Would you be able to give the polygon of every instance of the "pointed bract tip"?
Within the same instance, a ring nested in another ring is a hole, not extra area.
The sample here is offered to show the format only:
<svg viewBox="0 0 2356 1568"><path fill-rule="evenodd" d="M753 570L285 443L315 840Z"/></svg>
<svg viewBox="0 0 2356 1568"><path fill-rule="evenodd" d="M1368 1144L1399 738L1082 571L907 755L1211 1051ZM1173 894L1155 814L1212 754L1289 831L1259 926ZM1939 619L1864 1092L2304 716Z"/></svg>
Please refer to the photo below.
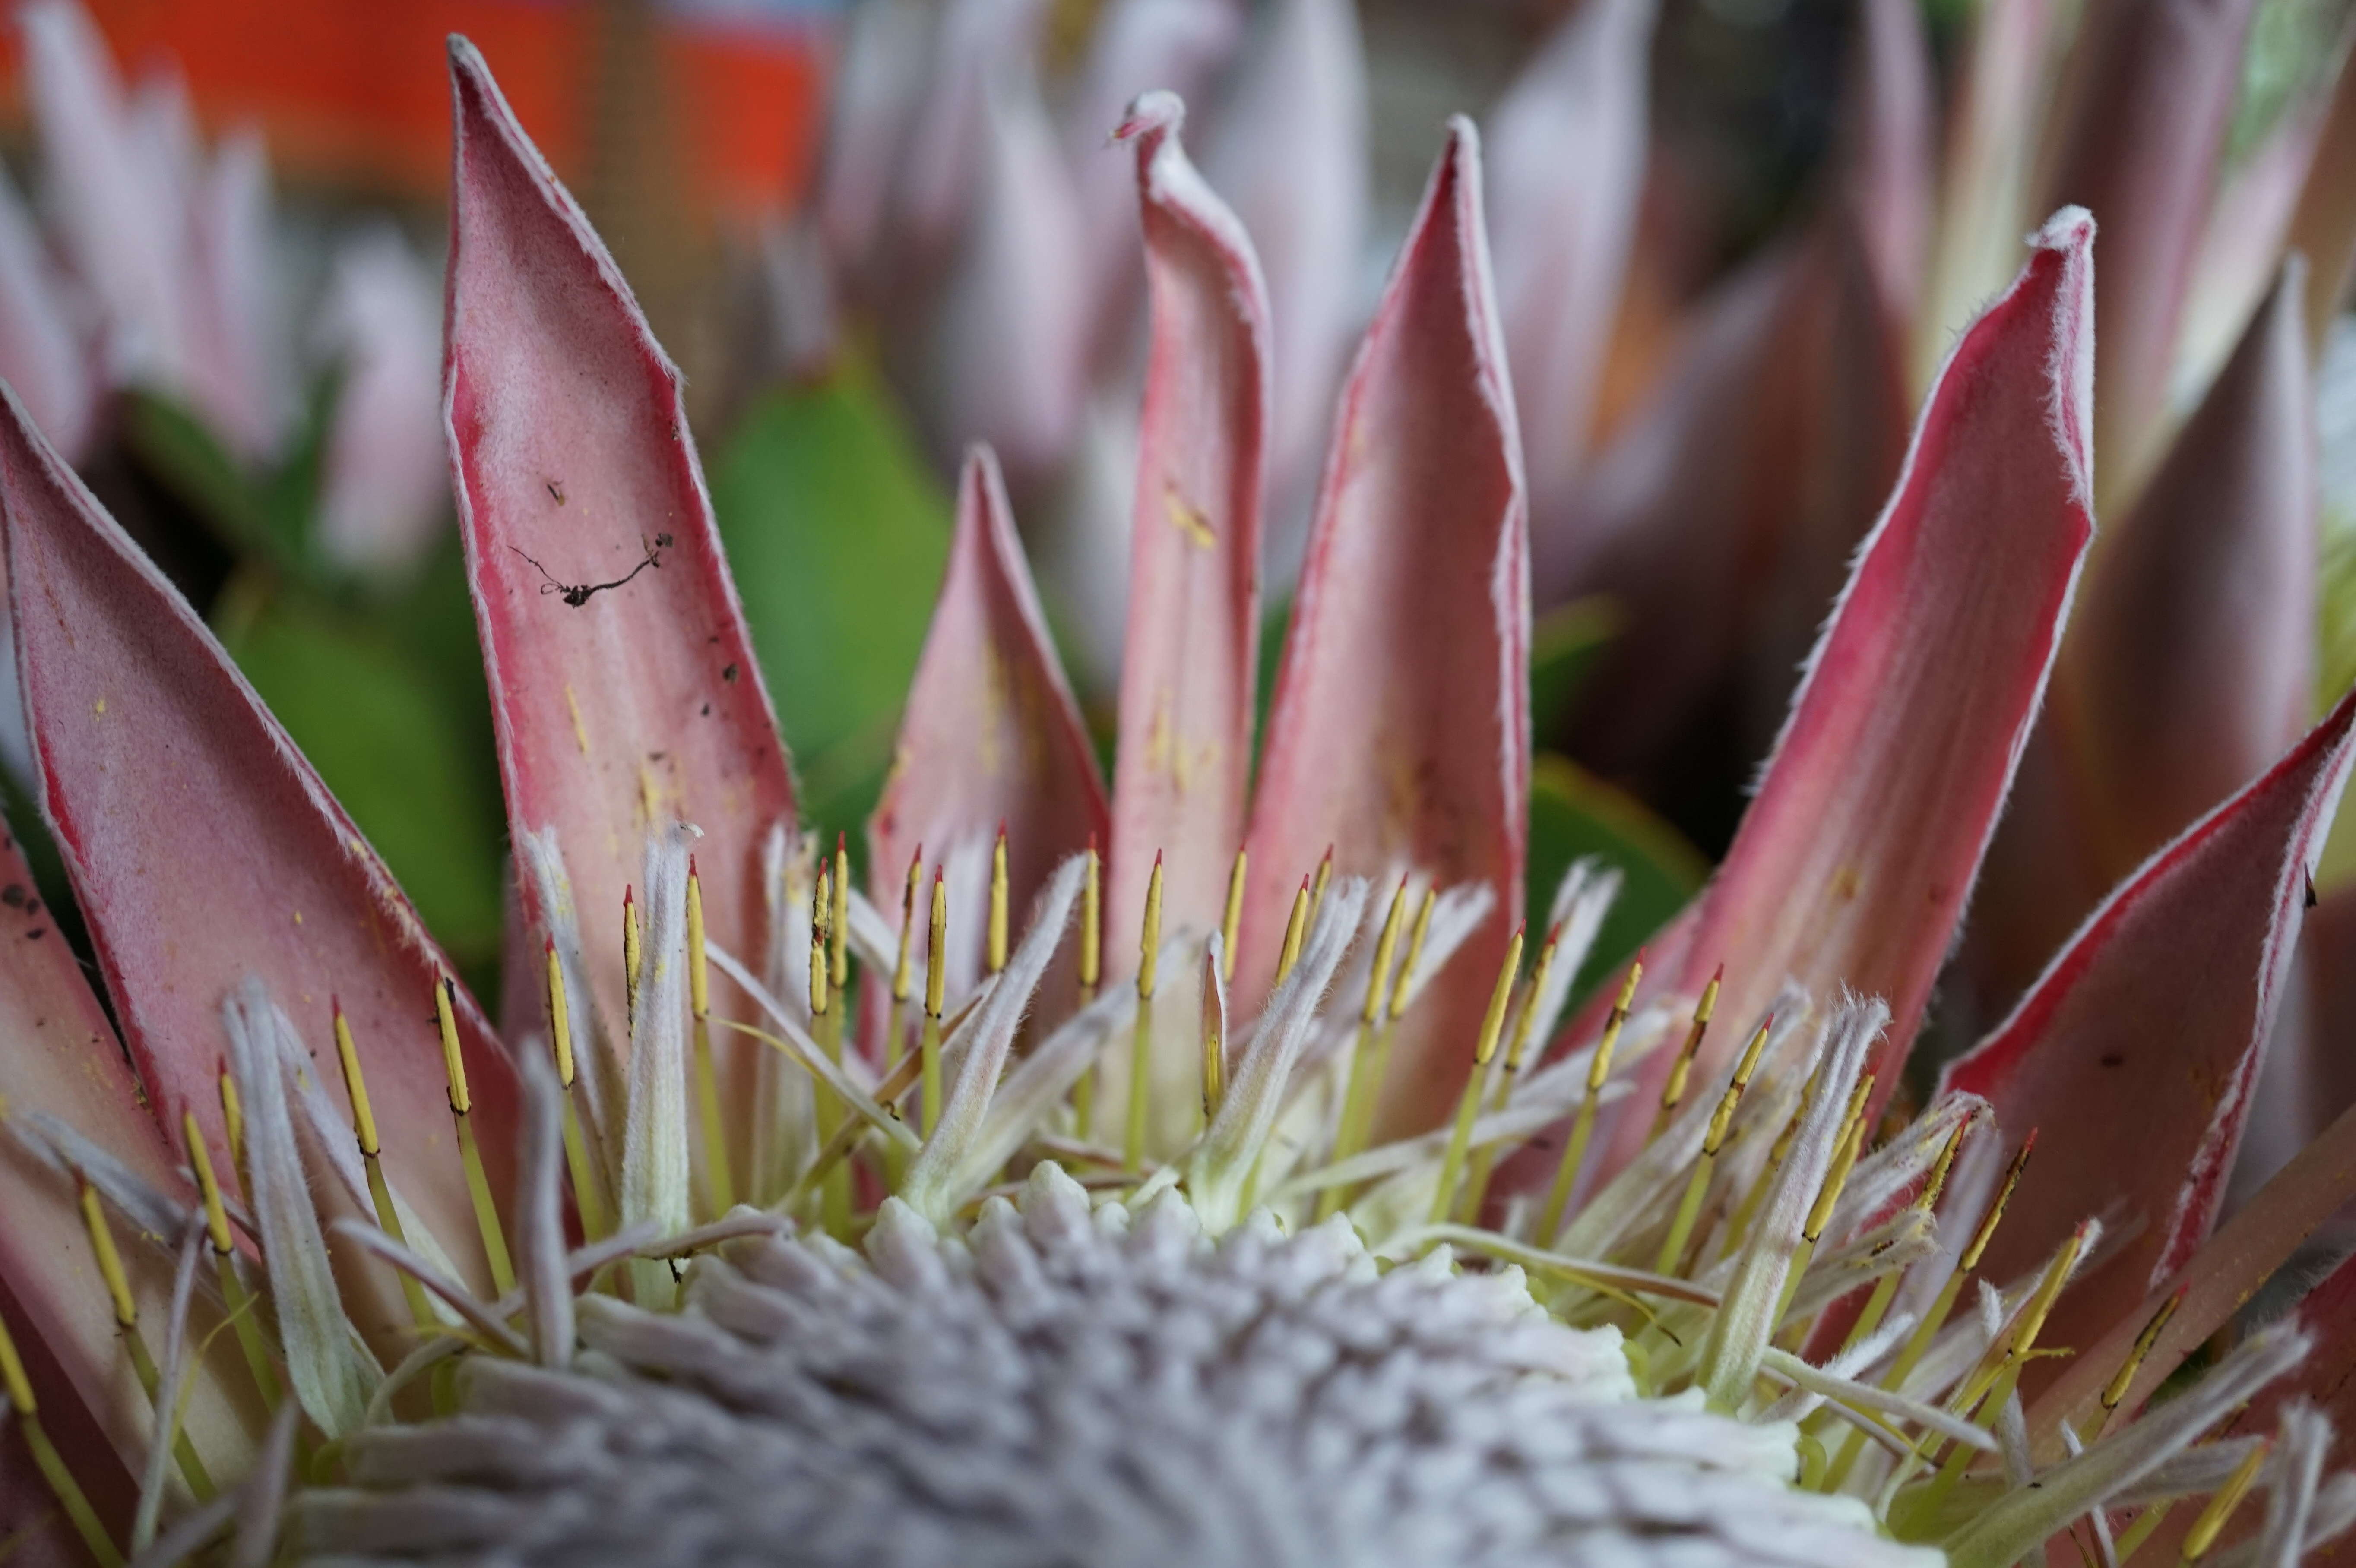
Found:
<svg viewBox="0 0 2356 1568"><path fill-rule="evenodd" d="M1142 93L1131 101L1120 123L1111 133L1110 141L1118 142L1136 139L1150 131L1174 133L1183 127L1185 112L1183 101L1175 92L1163 89L1156 89Z"/></svg>
<svg viewBox="0 0 2356 1568"><path fill-rule="evenodd" d="M1460 112L1451 115L1446 123L1448 136L1448 155L1452 158L1470 158L1477 163L1481 151L1481 137L1477 124L1468 116Z"/></svg>
<svg viewBox="0 0 2356 1568"><path fill-rule="evenodd" d="M2091 247L2097 229L2096 219L2087 208L2072 204L2059 208L2027 240L2032 249L2050 251L2084 250Z"/></svg>

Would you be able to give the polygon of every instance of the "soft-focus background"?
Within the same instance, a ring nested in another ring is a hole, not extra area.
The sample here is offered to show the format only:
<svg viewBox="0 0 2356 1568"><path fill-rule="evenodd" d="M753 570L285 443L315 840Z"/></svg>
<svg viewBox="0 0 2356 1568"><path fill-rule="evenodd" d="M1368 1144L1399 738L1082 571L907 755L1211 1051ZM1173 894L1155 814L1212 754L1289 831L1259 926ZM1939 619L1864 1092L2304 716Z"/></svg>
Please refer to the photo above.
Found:
<svg viewBox="0 0 2356 1568"><path fill-rule="evenodd" d="M1268 571L1272 667L1335 383L1453 112L1487 125L1580 10L1570 0L33 0L0 35L0 372L214 626L481 988L496 989L505 851L491 735L447 496L438 405L447 114L443 37L459 30L480 45L525 124L590 211L690 382L691 410L735 573L813 819L862 839L943 566L954 460L970 439L999 449L1065 661L1102 738L1118 678L1141 293L1130 156L1105 141L1131 93L1166 84L1189 100L1188 144L1251 229L1270 275L1279 366ZM1805 245L1837 165L1933 155L1937 100L1973 30L1974 0L1666 0L1622 53L1643 66L1580 91L1644 127L1623 273L1586 279L1614 296L1579 389L1523 406L1544 530L1550 483L1580 481L1649 405L1735 283ZM1794 647L1744 640L1702 684L1622 722L1599 691L1640 607L1554 572L1539 542L1534 891L1575 852L1602 851L1631 873L1597 965L1613 965L1699 883L1728 836L1791 681ZM2215 184L2220 209L2297 115L2319 118L2343 49L2348 0L2259 0ZM2324 367L2325 535L2312 621L2325 690L2346 686L2356 653L2329 590L2356 554L2339 542L2356 488L2356 407ZM1885 146L1899 121L1858 110L1875 38L1932 98L1921 146ZM2215 368L2253 300L2187 325L2187 361ZM34 844L20 731L0 725L12 819ZM1895 453L1863 452L1849 467L1878 501ZM1816 547L1836 562L1871 518L1869 504ZM1929 363L1957 323L1925 319L1909 357Z"/></svg>

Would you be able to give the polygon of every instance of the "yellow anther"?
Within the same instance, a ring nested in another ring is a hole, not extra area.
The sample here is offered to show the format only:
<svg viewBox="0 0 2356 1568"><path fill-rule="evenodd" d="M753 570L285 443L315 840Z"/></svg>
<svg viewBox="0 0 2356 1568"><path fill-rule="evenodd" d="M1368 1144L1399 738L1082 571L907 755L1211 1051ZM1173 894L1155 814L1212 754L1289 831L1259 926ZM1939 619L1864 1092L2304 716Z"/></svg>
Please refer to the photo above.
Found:
<svg viewBox="0 0 2356 1568"><path fill-rule="evenodd" d="M569 1008L561 962L553 940L549 939L545 949L547 1002L556 1065L561 1084L569 1091L573 1085L576 1071L569 1019Z"/></svg>
<svg viewBox="0 0 2356 1568"><path fill-rule="evenodd" d="M2126 1360L2101 1393L2101 1405L2106 1414L2116 1410L2126 1395L2137 1372L2184 1299L2190 1285L2180 1287L2168 1298L2151 1317L2137 1337Z"/></svg>
<svg viewBox="0 0 2356 1568"><path fill-rule="evenodd" d="M1944 1145L1927 1179L1923 1189L1913 1205L1920 1212L1928 1213L1934 1210L1961 1147L1976 1121L1976 1117L1967 1116L1956 1125Z"/></svg>
<svg viewBox="0 0 2356 1568"><path fill-rule="evenodd" d="M709 1017L709 978L704 913L699 877L694 858L691 856L686 889L686 918L691 1006L692 1018L702 1019Z"/></svg>
<svg viewBox="0 0 2356 1568"><path fill-rule="evenodd" d="M1592 1056L1584 1092L1567 1140L1536 1233L1541 1245L1549 1245L1559 1232L1591 1138L1601 1093L1608 1079L1613 1053L1644 969L1641 949L1629 969Z"/></svg>
<svg viewBox="0 0 2356 1568"><path fill-rule="evenodd" d="M944 1016L947 964L948 916L947 895L943 872L937 869L931 900L929 921L926 1006L926 1017L937 1023Z"/></svg>
<svg viewBox="0 0 2356 1568"><path fill-rule="evenodd" d="M810 1008L813 1019L822 1019L829 1013L831 989L829 980L827 934L823 921L814 920L811 924L809 965L809 982Z"/></svg>
<svg viewBox="0 0 2356 1568"><path fill-rule="evenodd" d="M1618 1040L1628 1019L1644 971L1644 959L1641 950L1629 968L1621 989L1608 1016L1604 1029L1590 1061L1587 1086L1590 1094L1601 1091L1608 1080L1612 1062Z"/></svg>
<svg viewBox="0 0 2356 1568"><path fill-rule="evenodd" d="M1318 866L1311 893L1311 914L1312 922L1322 903L1332 876L1333 864L1333 848L1330 844Z"/></svg>
<svg viewBox="0 0 2356 1568"><path fill-rule="evenodd" d="M1847 1106L1831 1163L1803 1230L1803 1240L1812 1245L1819 1240L1830 1220L1839 1196L1859 1156L1866 1131L1865 1107L1875 1083L1875 1073L1863 1074L1854 1088Z"/></svg>
<svg viewBox="0 0 2356 1568"><path fill-rule="evenodd" d="M2272 1446L2270 1439L2257 1442L2201 1512L2184 1539L2180 1560L2186 1563L2196 1563L2209 1552L2253 1484Z"/></svg>
<svg viewBox="0 0 2356 1568"><path fill-rule="evenodd" d="M352 1113L359 1148L364 1157L374 1157L379 1154L380 1146L372 1108L348 1019L339 1003L331 1000L334 1035L344 1081Z"/></svg>
<svg viewBox="0 0 2356 1568"><path fill-rule="evenodd" d="M1653 1133L1657 1137L1685 1097L1693 1065L1712 1017L1721 986L1723 970L1721 966L1706 986L1696 1006L1689 1029L1665 1084Z"/></svg>
<svg viewBox="0 0 2356 1568"><path fill-rule="evenodd" d="M623 941L628 1027L634 1031L637 998L643 968L640 928L632 887L626 886L623 912Z"/></svg>
<svg viewBox="0 0 2356 1568"><path fill-rule="evenodd" d="M1526 942L1526 926L1517 926L1509 942L1476 1042L1474 1064L1485 1067L1495 1056L1503 1033L1504 1022Z"/></svg>
<svg viewBox="0 0 2356 1568"><path fill-rule="evenodd" d="M1310 879L1305 876L1291 906L1281 946L1276 977L1279 984L1289 976L1297 963L1305 934L1312 899Z"/></svg>
<svg viewBox="0 0 2356 1568"><path fill-rule="evenodd" d="M1409 934L1407 949L1397 976L1391 987L1387 1012L1394 1022L1402 1017L1409 1003L1415 979L1435 909L1437 894L1435 887L1425 890Z"/></svg>
<svg viewBox="0 0 2356 1568"><path fill-rule="evenodd" d="M1506 1051L1505 1071L1516 1074L1521 1069L1532 1041L1539 997L1547 990L1559 944L1561 927L1558 922L1549 932L1540 949L1526 988L1525 1001Z"/></svg>
<svg viewBox="0 0 2356 1568"><path fill-rule="evenodd" d="M2060 1294L2070 1279L2085 1245L2089 1226L2082 1223L2057 1252L2008 1339L2006 1360L2015 1361L2024 1360L2034 1347L2044 1322Z"/></svg>
<svg viewBox="0 0 2356 1568"><path fill-rule="evenodd" d="M1992 1238L2029 1158L2037 1139L2036 1130L2032 1129L2011 1162L1998 1192L1957 1264L1957 1275L1966 1275L1974 1271Z"/></svg>
<svg viewBox="0 0 2356 1568"><path fill-rule="evenodd" d="M240 1094L233 1078L224 1067L219 1076L220 1100L223 1113L225 1135L232 1159L232 1178L238 1178L245 1169L244 1120Z"/></svg>
<svg viewBox="0 0 2356 1568"><path fill-rule="evenodd" d="M1742 1097L1760 1061L1773 1021L1772 1014L1761 1022L1747 1046L1707 1130L1703 1147L1704 1156L1713 1157L1722 1149Z"/></svg>
<svg viewBox="0 0 2356 1568"><path fill-rule="evenodd" d="M1369 1027L1383 1016L1388 975L1405 911L1407 879L1403 876L1391 901L1378 938L1362 1010L1362 1022Z"/></svg>
<svg viewBox="0 0 2356 1568"><path fill-rule="evenodd" d="M1137 989L1141 999L1151 1000L1156 990L1158 950L1160 944L1163 891L1162 857L1157 852L1147 891L1141 927Z"/></svg>
<svg viewBox="0 0 2356 1568"><path fill-rule="evenodd" d="M211 1247L217 1254L225 1257L232 1251L233 1242L220 1187L204 1140L192 1110L183 1115L183 1132L187 1152L201 1194Z"/></svg>
<svg viewBox="0 0 2356 1568"><path fill-rule="evenodd" d="M1245 848L1239 848L1234 860L1227 886L1221 929L1223 946L1223 978L1232 982L1235 967L1248 872L1248 856Z"/></svg>
<svg viewBox="0 0 2356 1568"><path fill-rule="evenodd" d="M118 1328L128 1333L136 1329L137 1311L122 1260L103 1214L99 1193L86 1179L80 1181L80 1204L92 1253L109 1296Z"/></svg>
<svg viewBox="0 0 2356 1568"><path fill-rule="evenodd" d="M903 913L892 988L893 1001L904 1004L911 995L913 973L912 958L916 912L923 866L923 852L921 844L916 847L908 869L904 893Z"/></svg>
<svg viewBox="0 0 2356 1568"><path fill-rule="evenodd" d="M986 944L987 972L995 976L1006 966L1009 945L1010 890L1006 830L1001 823L993 848L989 901Z"/></svg>
<svg viewBox="0 0 2356 1568"><path fill-rule="evenodd" d="M1457 1187L1485 1087L1487 1072L1497 1051L1526 939L1526 926L1517 926L1509 941L1476 1041L1472 1072L1468 1075L1443 1160L1430 1213L1430 1223L1445 1223L1453 1206Z"/></svg>
<svg viewBox="0 0 2356 1568"><path fill-rule="evenodd" d="M1133 1172L1143 1169L1150 1105L1152 1020L1163 885L1162 856L1158 851L1149 882L1141 927L1140 966L1137 978L1138 1005L1134 1016L1129 1068L1130 1077L1122 1147L1124 1168Z"/></svg>
<svg viewBox="0 0 2356 1568"><path fill-rule="evenodd" d="M435 1004L448 1086L448 1104L453 1113L461 1163L495 1288L502 1296L514 1287L514 1276L502 1230L470 1120L471 1102L455 1015L455 980L445 974L434 987Z"/></svg>
<svg viewBox="0 0 2356 1568"><path fill-rule="evenodd" d="M21 1416L31 1416L37 1413L37 1405L28 1379L16 1346L4 1322L0 1320L0 1388L4 1388L16 1412Z"/></svg>
<svg viewBox="0 0 2356 1568"><path fill-rule="evenodd" d="M1206 1122L1215 1112L1224 1093L1225 1053L1223 1008L1218 1005L1214 976L1210 974L1209 955L1206 950L1203 992L1202 1024L1202 1064L1204 1107Z"/></svg>
<svg viewBox="0 0 2356 1568"><path fill-rule="evenodd" d="M585 1239L601 1240L605 1230L602 1196L590 1164L577 1109L570 1097L577 1070L569 1022L569 1003L561 959L552 937L545 943L547 1000L554 1057L560 1083L568 1094L562 1106L562 1135L573 1187ZM404 1284L414 1283L404 1275Z"/></svg>
<svg viewBox="0 0 2356 1568"><path fill-rule="evenodd" d="M839 994L845 989L848 982L850 871L845 836L839 832L830 888L830 956L831 985Z"/></svg>
<svg viewBox="0 0 2356 1568"><path fill-rule="evenodd" d="M1102 903L1101 859L1093 834L1087 846L1082 902L1078 967L1078 982L1085 994L1092 996L1101 980Z"/></svg>
<svg viewBox="0 0 2356 1568"><path fill-rule="evenodd" d="M471 1102L455 1017L455 980L444 975L434 989L437 1018L448 1085L448 1103L455 1115L465 1115L471 1110Z"/></svg>

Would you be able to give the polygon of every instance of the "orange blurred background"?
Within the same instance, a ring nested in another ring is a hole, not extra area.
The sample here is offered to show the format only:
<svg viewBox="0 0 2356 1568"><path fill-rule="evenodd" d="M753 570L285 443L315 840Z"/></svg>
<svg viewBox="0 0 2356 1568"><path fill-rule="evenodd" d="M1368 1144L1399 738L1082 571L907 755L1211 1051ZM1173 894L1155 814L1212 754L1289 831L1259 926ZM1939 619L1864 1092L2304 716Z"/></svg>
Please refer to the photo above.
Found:
<svg viewBox="0 0 2356 1568"><path fill-rule="evenodd" d="M568 181L589 174L600 123L645 125L645 115L612 113L615 98L657 94L685 187L675 194L698 219L724 221L791 204L807 178L819 135L826 37L822 16L811 11L712 16L659 10L640 0L398 0L362 6L283 0L85 0L129 76L165 61L177 62L208 131L246 123L261 126L281 181L366 197L439 204L446 181L448 98L443 39L462 31L483 49L522 122ZM16 29L0 27L0 113L11 130L26 125Z"/></svg>

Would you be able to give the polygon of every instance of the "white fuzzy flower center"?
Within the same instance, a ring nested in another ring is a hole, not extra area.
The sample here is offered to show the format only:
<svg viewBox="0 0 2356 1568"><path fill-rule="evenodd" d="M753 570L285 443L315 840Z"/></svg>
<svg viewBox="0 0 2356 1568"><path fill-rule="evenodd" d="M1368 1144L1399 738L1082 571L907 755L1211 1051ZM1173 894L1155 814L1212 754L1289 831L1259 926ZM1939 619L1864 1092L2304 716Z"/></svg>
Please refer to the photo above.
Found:
<svg viewBox="0 0 2356 1568"><path fill-rule="evenodd" d="M1289 1238L1264 1216L1211 1242L1184 1201L1165 1194L1135 1219L1043 1165L1017 1206L995 1200L964 1238L942 1240L904 1206L887 1203L862 1257L822 1238L764 1240L695 1265L679 1313L650 1314L600 1297L583 1303L581 1358L570 1372L476 1359L458 1417L361 1434L350 1450L356 1488L312 1493L296 1505L295 1543L313 1553L510 1563L809 1563L883 1568L1091 1565L1672 1563L1861 1565L1937 1563L1937 1554L1888 1541L1858 1501L1794 1488L1794 1431L1707 1414L1696 1398L1639 1399L1613 1329L1571 1329L1537 1307L1517 1272L1460 1275L1440 1254L1383 1273L1340 1220Z"/></svg>

